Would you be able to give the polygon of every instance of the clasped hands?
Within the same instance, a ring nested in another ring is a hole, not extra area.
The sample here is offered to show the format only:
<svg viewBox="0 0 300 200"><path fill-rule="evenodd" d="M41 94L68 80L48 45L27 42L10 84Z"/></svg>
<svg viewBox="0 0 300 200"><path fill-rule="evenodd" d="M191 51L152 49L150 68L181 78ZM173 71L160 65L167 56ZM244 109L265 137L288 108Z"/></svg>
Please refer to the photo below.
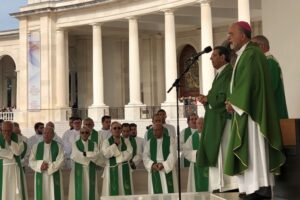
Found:
<svg viewBox="0 0 300 200"><path fill-rule="evenodd" d="M203 105L207 103L207 96L206 96L202 94L200 94L198 98L197 98L199 102L203 104Z"/></svg>
<svg viewBox="0 0 300 200"><path fill-rule="evenodd" d="M44 160L40 168L41 170L42 171L47 170L49 166L50 165L46 162Z"/></svg>
<svg viewBox="0 0 300 200"><path fill-rule="evenodd" d="M234 110L230 102L229 101L225 101L225 104L227 112L232 114L234 111Z"/></svg>
<svg viewBox="0 0 300 200"><path fill-rule="evenodd" d="M162 163L153 163L152 166L152 170L157 171L162 171L160 170L164 169L164 167Z"/></svg>

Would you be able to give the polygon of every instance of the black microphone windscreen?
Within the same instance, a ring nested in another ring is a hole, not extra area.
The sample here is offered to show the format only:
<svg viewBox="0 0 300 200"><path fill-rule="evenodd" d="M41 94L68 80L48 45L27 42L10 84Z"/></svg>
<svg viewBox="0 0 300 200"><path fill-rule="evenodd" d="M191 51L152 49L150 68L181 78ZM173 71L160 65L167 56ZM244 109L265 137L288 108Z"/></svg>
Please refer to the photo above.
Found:
<svg viewBox="0 0 300 200"><path fill-rule="evenodd" d="M209 46L205 48L204 51L206 53L208 53L212 51L212 50L211 46Z"/></svg>

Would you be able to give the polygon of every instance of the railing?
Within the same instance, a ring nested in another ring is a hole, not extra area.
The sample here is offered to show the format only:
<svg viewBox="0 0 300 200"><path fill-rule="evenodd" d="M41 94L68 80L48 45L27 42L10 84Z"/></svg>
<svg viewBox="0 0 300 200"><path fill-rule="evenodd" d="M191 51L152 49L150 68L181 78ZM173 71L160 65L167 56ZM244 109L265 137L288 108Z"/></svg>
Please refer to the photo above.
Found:
<svg viewBox="0 0 300 200"><path fill-rule="evenodd" d="M88 109L86 108L72 108L68 110L67 109L67 114L66 118L67 118L66 120L70 119L68 118L72 116L81 117L79 118L84 119L88 117Z"/></svg>
<svg viewBox="0 0 300 200"><path fill-rule="evenodd" d="M0 112L0 119L2 119L6 121L6 120L11 121L15 120L14 119L14 112Z"/></svg>
<svg viewBox="0 0 300 200"><path fill-rule="evenodd" d="M144 107L141 107L140 112L140 118L143 119L150 119L154 116L153 115L157 113L157 111L162 107L158 106L148 106ZM192 113L194 113L198 114L198 112L197 105L179 105L179 117L181 118L185 118Z"/></svg>
<svg viewBox="0 0 300 200"><path fill-rule="evenodd" d="M157 111L162 107L158 106L148 106L144 107L141 107L140 112L140 118L143 119L150 119L154 116L153 115L157 113Z"/></svg>
<svg viewBox="0 0 300 200"><path fill-rule="evenodd" d="M110 115L112 119L124 119L125 117L124 107L109 107L109 115Z"/></svg>

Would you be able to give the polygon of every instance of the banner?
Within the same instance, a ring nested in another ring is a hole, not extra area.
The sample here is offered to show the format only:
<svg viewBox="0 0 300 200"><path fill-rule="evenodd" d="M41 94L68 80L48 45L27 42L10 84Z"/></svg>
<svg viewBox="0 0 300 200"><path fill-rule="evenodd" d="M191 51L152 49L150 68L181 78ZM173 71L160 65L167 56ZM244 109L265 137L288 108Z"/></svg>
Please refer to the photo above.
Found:
<svg viewBox="0 0 300 200"><path fill-rule="evenodd" d="M31 32L28 36L28 109L31 110L37 110L41 109L41 76L40 55L40 33L38 32Z"/></svg>

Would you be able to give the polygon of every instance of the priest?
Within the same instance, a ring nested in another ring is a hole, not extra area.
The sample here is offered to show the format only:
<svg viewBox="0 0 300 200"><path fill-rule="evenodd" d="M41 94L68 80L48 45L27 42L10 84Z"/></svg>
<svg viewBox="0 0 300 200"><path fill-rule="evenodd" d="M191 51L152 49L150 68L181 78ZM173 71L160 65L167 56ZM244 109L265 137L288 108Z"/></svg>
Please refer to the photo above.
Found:
<svg viewBox="0 0 300 200"><path fill-rule="evenodd" d="M121 138L122 127L120 123L115 121L111 125L111 130L112 136L107 139L103 142L102 150L103 154L106 159L106 165L104 171L103 178L103 182L102 195L105 196L131 195L133 194L133 189L132 182L130 176L130 167L128 163L132 156L132 148L129 139L125 140L122 136Z"/></svg>
<svg viewBox="0 0 300 200"><path fill-rule="evenodd" d="M192 134L183 145L183 156L190 162L188 180L187 188L187 192L203 192L208 191L208 187L209 175L208 167L203 167L199 166L196 162L196 158L200 144L200 140L201 136L203 130L204 118L201 117L196 120L197 131Z"/></svg>
<svg viewBox="0 0 300 200"><path fill-rule="evenodd" d="M163 133L164 128L162 124L158 123L153 125L152 130L153 128L153 137L147 141L144 151L143 156L143 160L145 167L148 172L148 190L149 194L162 194L173 193L177 192L178 188L176 170L175 164L177 159L176 153L176 146L173 138Z"/></svg>
<svg viewBox="0 0 300 200"><path fill-rule="evenodd" d="M24 145L21 137L14 133L13 132L13 123L9 121L4 121L2 124L2 132L0 135L0 182L1 180L0 189L0 199L5 200L26 200L28 199L27 195L26 182L20 156L24 149Z"/></svg>
<svg viewBox="0 0 300 200"><path fill-rule="evenodd" d="M284 86L281 67L280 67L279 63L275 57L271 54L270 49L269 41L268 40L265 36L261 35L257 35L250 40L255 43L256 43L263 52L267 58L268 63L268 67L271 78L272 83L272 87L274 94L276 102L276 105L278 109L278 114L280 119L284 119L288 118L288 114L285 96Z"/></svg>
<svg viewBox="0 0 300 200"><path fill-rule="evenodd" d="M265 198L259 192L260 187L274 186L274 177L272 176L280 173L280 168L285 162L285 157L282 151L282 141L278 116L271 84L266 57L260 49L250 41L252 32L251 27L247 22L242 21L234 23L230 26L228 34L231 47L237 54L237 60L233 70L230 86L230 92L226 106L227 111L233 114L231 132L225 164L224 172L228 175L236 175L239 191L244 199L259 198ZM266 198L271 198L269 194Z"/></svg>
<svg viewBox="0 0 300 200"><path fill-rule="evenodd" d="M200 95L199 100L204 106L205 110L204 122L204 126L200 142L198 156L198 164L203 167L209 167L209 190L212 191L216 190L223 191L232 190L237 188L235 178L228 176L223 173L226 154L226 148L228 144L228 134L229 136L231 122L229 113L227 113L225 106L225 102L228 96L229 87L232 73L232 67L229 63L230 59L230 53L228 49L222 46L215 46L210 58L213 66L216 71L216 75L213 81L212 86L207 95Z"/></svg>
<svg viewBox="0 0 300 200"><path fill-rule="evenodd" d="M70 176L69 193L69 200L86 200L99 199L98 191L97 186L96 165L99 165L99 151L97 147L96 143L88 139L91 133L91 129L85 126L80 129L80 138L73 143L72 148L72 152L70 157L74 163L71 172Z"/></svg>
<svg viewBox="0 0 300 200"><path fill-rule="evenodd" d="M180 134L180 149L182 149L184 144L193 133L197 131L196 122L198 118L198 115L196 113L192 113L187 117L187 121L188 127L182 130ZM183 156L182 155L183 163L183 167L188 167L190 166L190 162Z"/></svg>
<svg viewBox="0 0 300 200"><path fill-rule="evenodd" d="M29 159L29 165L31 169L35 171L34 182L34 192L35 200L39 200L41 199L46 200L50 200L54 199L56 200L60 200L64 199L62 174L61 173L61 169L64 164L64 152L62 146L57 142L53 139L55 135L54 129L50 127L46 127L43 131L43 141L38 143L34 145L31 151Z"/></svg>

